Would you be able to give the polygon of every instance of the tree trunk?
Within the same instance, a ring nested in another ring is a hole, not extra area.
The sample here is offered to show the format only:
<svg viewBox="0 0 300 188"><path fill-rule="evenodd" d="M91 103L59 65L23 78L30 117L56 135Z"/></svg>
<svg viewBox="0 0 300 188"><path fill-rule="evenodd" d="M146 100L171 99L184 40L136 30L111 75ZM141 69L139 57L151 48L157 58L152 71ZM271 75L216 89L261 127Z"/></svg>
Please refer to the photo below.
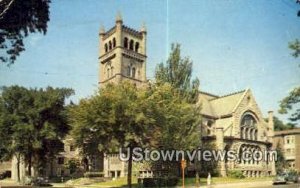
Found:
<svg viewBox="0 0 300 188"><path fill-rule="evenodd" d="M50 175L52 178L53 174L53 159L51 157L50 168Z"/></svg>
<svg viewBox="0 0 300 188"><path fill-rule="evenodd" d="M17 181L20 182L20 155L18 155L16 156L17 160Z"/></svg>
<svg viewBox="0 0 300 188"><path fill-rule="evenodd" d="M32 167L32 157L30 153L28 156L28 176L31 176L32 174L32 169L31 171Z"/></svg>
<svg viewBox="0 0 300 188"><path fill-rule="evenodd" d="M131 188L132 186L132 149L130 146L129 154L128 169L127 180L128 188Z"/></svg>

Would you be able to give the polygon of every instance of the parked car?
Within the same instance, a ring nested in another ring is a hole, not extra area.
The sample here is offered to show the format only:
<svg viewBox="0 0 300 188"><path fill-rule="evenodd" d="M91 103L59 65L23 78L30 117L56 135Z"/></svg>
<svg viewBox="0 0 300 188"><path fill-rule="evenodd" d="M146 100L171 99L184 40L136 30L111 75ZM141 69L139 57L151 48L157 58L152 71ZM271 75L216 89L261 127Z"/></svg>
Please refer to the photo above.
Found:
<svg viewBox="0 0 300 188"><path fill-rule="evenodd" d="M34 177L27 176L26 175L24 184L26 185L41 186L39 187L46 186L52 186L49 183L48 177L38 177L34 178Z"/></svg>
<svg viewBox="0 0 300 188"><path fill-rule="evenodd" d="M298 175L294 173L289 173L286 178L287 181L289 182L298 183L299 181L299 175Z"/></svg>
<svg viewBox="0 0 300 188"><path fill-rule="evenodd" d="M11 176L11 171L5 171L1 173L0 174L0 179L10 178Z"/></svg>
<svg viewBox="0 0 300 188"><path fill-rule="evenodd" d="M278 174L273 180L273 184L286 184L287 182L285 174Z"/></svg>

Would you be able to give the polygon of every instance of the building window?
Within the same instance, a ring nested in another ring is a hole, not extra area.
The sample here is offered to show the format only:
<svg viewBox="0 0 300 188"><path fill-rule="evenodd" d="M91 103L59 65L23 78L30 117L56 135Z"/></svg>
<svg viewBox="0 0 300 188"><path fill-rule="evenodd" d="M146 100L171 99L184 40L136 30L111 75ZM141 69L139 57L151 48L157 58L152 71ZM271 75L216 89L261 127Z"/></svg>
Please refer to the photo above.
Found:
<svg viewBox="0 0 300 188"><path fill-rule="evenodd" d="M117 47L116 46L116 40L117 39L113 38L113 48Z"/></svg>
<svg viewBox="0 0 300 188"><path fill-rule="evenodd" d="M253 116L253 115L248 113L242 117L241 123L240 127L241 126L240 130L241 134L240 134L242 139L258 140L257 139L257 125L256 127L257 122Z"/></svg>
<svg viewBox="0 0 300 188"><path fill-rule="evenodd" d="M128 38L126 36L124 39L124 48L128 49Z"/></svg>
<svg viewBox="0 0 300 188"><path fill-rule="evenodd" d="M289 144L290 142L290 138L288 137L286 137L286 143Z"/></svg>
<svg viewBox="0 0 300 188"><path fill-rule="evenodd" d="M74 145L70 145L70 151L75 151L75 146Z"/></svg>
<svg viewBox="0 0 300 188"><path fill-rule="evenodd" d="M132 71L132 77L135 78L136 70L133 66Z"/></svg>
<svg viewBox="0 0 300 188"><path fill-rule="evenodd" d="M139 48L139 44L140 43L136 42L135 47L135 51L138 52Z"/></svg>
<svg viewBox="0 0 300 188"><path fill-rule="evenodd" d="M107 68L107 78L110 78L110 70L111 69Z"/></svg>
<svg viewBox="0 0 300 188"><path fill-rule="evenodd" d="M131 73L131 67L129 65L127 68L127 76L130 77Z"/></svg>
<svg viewBox="0 0 300 188"><path fill-rule="evenodd" d="M112 48L112 44L110 40L109 42L109 50L113 49Z"/></svg>
<svg viewBox="0 0 300 188"><path fill-rule="evenodd" d="M108 50L108 46L109 45L105 44L105 52L109 51Z"/></svg>
<svg viewBox="0 0 300 188"><path fill-rule="evenodd" d="M257 140L258 138L258 130L255 130L254 133L254 140Z"/></svg>
<svg viewBox="0 0 300 188"><path fill-rule="evenodd" d="M60 165L64 164L64 157L59 157L58 160L58 164L60 164Z"/></svg>
<svg viewBox="0 0 300 188"><path fill-rule="evenodd" d="M129 48L130 50L134 50L134 41L132 40L130 40L130 44Z"/></svg>
<svg viewBox="0 0 300 188"><path fill-rule="evenodd" d="M57 147L58 147L58 151L60 152L64 152L65 151L64 148L64 143L59 143Z"/></svg>

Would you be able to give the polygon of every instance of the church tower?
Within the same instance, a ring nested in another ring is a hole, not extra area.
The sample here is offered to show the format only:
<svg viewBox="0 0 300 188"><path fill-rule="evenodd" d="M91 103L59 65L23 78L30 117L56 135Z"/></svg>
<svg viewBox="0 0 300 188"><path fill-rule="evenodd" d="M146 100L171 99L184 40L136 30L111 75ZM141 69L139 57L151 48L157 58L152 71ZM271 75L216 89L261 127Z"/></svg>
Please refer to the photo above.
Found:
<svg viewBox="0 0 300 188"><path fill-rule="evenodd" d="M99 82L100 86L104 85L108 83L119 83L123 81L129 81L139 86L146 82L146 36L147 32L144 24L140 30L140 31L133 29L123 25L123 21L121 15L117 14L115 26L107 31L105 31L104 27L101 27L99 35L100 35L100 51L99 60L100 64L99 77Z"/></svg>

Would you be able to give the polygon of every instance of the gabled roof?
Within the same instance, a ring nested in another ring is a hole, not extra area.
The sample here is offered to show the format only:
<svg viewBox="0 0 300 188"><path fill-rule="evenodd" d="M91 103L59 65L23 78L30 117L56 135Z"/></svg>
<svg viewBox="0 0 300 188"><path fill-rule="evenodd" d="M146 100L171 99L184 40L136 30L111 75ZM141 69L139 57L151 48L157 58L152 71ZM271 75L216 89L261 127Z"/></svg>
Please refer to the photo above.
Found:
<svg viewBox="0 0 300 188"><path fill-rule="evenodd" d="M226 95L219 97L216 95L209 94L204 92L200 92L199 101L199 102L202 106L201 114L205 115L212 116L217 118L223 116L232 114L237 106L243 98L243 97L248 90L243 90L238 92L237 92Z"/></svg>

